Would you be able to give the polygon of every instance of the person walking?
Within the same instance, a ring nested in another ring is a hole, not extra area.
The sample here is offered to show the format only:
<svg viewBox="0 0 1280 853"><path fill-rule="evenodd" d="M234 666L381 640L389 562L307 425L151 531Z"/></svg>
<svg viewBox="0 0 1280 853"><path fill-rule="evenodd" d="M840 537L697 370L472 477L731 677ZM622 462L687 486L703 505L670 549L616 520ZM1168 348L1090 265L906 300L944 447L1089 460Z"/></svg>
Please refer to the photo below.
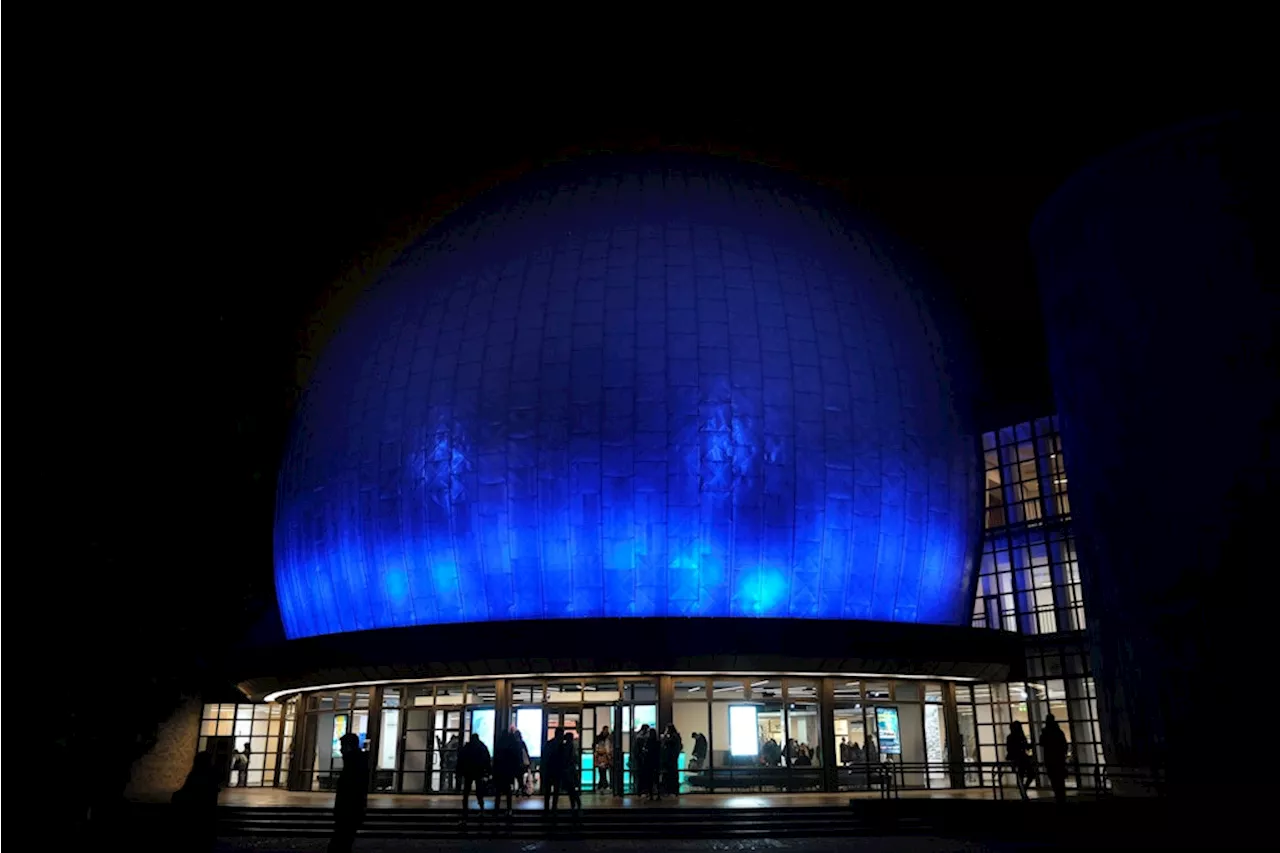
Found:
<svg viewBox="0 0 1280 853"><path fill-rule="evenodd" d="M1027 790L1032 776L1030 746L1020 721L1015 720L1010 725L1010 731L1006 738L1006 759L1014 773L1016 783L1020 796L1024 800L1029 799Z"/></svg>
<svg viewBox="0 0 1280 853"><path fill-rule="evenodd" d="M1066 790L1068 742L1054 715L1051 713L1046 716L1040 739L1040 743L1043 753L1045 773L1050 782L1055 799L1059 803L1065 802Z"/></svg>
<svg viewBox="0 0 1280 853"><path fill-rule="evenodd" d="M500 733L495 743L494 758L494 810L496 814L500 806L500 800L505 794L506 800L506 815L510 820L513 810L512 800L514 787L519 784L522 773L521 756L521 744L516 727L512 725L508 730Z"/></svg>
<svg viewBox="0 0 1280 853"><path fill-rule="evenodd" d="M560 774L559 789L568 794L572 818L577 821L581 816L581 772L576 742L572 732L565 732L560 748L559 767Z"/></svg>
<svg viewBox="0 0 1280 853"><path fill-rule="evenodd" d="M557 727L550 738L544 743L540 763L539 772L544 804L544 816L553 816L558 807L560 789L562 734L561 728Z"/></svg>
<svg viewBox="0 0 1280 853"><path fill-rule="evenodd" d="M473 789L482 820L484 811L483 780L491 775L492 767L491 756L487 747L481 739L478 733L472 732L469 740L459 753L457 761L457 771L462 781L462 824L466 825L469 814L469 799Z"/></svg>
<svg viewBox="0 0 1280 853"><path fill-rule="evenodd" d="M359 736L353 732L349 732L340 739L340 749L343 763L336 786L334 808L334 830L329 846L329 853L350 853L356 835L366 816L369 784L369 766L367 754L361 750Z"/></svg>

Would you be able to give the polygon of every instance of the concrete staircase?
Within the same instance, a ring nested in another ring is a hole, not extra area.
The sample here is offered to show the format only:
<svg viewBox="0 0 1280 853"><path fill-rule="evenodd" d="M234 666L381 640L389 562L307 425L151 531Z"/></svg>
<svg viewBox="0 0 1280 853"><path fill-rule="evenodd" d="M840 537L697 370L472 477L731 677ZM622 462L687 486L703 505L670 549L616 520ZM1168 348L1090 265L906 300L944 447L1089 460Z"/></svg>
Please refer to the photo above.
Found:
<svg viewBox="0 0 1280 853"><path fill-rule="evenodd" d="M578 820L572 820L566 810L553 822L540 810L516 810L510 820L487 809L481 820L473 810L468 826L461 825L462 812L456 809L370 809L361 832L361 837L436 839L499 837L526 839L545 838L549 836L600 839L681 839L790 838L863 836L886 832L886 827L875 806L868 811L863 801L854 806L696 809L692 808L665 808L656 804L637 807L585 809ZM328 809L299 807L225 807L220 807L221 836L326 837L332 830L332 814ZM900 814L893 820L892 834L914 834L928 831L928 824L922 815Z"/></svg>

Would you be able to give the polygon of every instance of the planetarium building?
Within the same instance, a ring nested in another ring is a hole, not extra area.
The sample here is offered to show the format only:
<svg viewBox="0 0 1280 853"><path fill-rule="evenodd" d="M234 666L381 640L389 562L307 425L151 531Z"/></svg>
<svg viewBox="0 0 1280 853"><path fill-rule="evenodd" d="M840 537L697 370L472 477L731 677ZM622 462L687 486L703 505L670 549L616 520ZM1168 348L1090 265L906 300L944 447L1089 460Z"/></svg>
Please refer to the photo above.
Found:
<svg viewBox="0 0 1280 853"><path fill-rule="evenodd" d="M534 761L555 727L579 732L584 789L628 789L630 738L641 725L675 726L683 738L679 781L683 792L828 791L865 788L886 764L900 787L981 786L1010 719L1035 722L1058 705L1076 743L1098 741L1085 655L1030 649L1022 633L1079 639L1083 625L1055 425L1048 417L987 439L970 419L963 342L947 332L929 280L894 243L822 190L766 168L689 155L579 159L518 180L474 200L406 249L373 283L327 343L300 404L279 477L274 579L287 642L245 663L240 702L204 704L196 747L225 751L252 743L249 784L328 791L341 765L337 739L354 730L373 757L373 790L401 793L451 792L458 743L517 726ZM607 725L615 748L608 780L594 765L593 744Z"/></svg>

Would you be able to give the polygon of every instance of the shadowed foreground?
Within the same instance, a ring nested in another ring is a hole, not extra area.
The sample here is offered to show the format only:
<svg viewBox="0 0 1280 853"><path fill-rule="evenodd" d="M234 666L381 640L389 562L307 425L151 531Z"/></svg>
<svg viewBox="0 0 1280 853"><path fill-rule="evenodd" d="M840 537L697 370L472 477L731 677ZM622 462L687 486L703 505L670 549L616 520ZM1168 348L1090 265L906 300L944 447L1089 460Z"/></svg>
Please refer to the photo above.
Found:
<svg viewBox="0 0 1280 853"><path fill-rule="evenodd" d="M1255 839L1273 839L1256 824L1269 818L1269 810L1255 798L1225 798L1219 802L1178 807L1154 798L1079 799L1066 803L929 799L856 801L843 807L703 809L648 807L589 810L579 824L564 815L553 824L535 810L518 811L511 824L490 815L466 828L460 826L460 811L445 808L384 810L370 818L356 842L355 851L466 850L554 851L655 850L665 853L769 850L807 852L865 849L914 851L955 850L1271 849ZM332 827L332 811L318 808L277 815L272 809L240 809L223 806L219 851L323 851ZM130 828L109 848L173 850L180 842L166 809L153 807L134 810ZM108 849L104 839L85 848Z"/></svg>

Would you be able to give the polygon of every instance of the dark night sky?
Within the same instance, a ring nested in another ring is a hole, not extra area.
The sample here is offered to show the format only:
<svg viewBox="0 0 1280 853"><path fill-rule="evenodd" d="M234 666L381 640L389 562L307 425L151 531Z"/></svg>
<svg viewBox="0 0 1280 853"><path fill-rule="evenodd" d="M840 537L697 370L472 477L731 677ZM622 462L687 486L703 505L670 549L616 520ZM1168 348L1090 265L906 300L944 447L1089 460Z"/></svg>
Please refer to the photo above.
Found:
<svg viewBox="0 0 1280 853"><path fill-rule="evenodd" d="M382 244L395 226L502 171L546 158L570 146L605 147L641 140L726 146L757 151L843 185L850 200L920 247L955 288L983 352L986 406L992 421L1046 410L1049 392L1026 234L1034 211L1059 182L1086 159L1161 124L1238 104L1229 75L1200 79L1193 69L1155 85L1142 73L1124 85L1071 77L1040 88L1014 75L888 87L853 67L759 84L726 74L673 88L668 79L602 84L597 91L515 73L498 86L476 81L461 90L426 66L415 76L376 72L233 74L194 85L179 101L147 76L126 98L106 83L88 83L77 119L100 143L75 148L75 214L66 212L71 183L55 180L32 220L47 223L35 240L60 272L45 296L69 345L56 350L59 371L77 377L77 391L46 383L38 392L44 443L57 448L54 476L42 478L34 506L74 506L75 528L65 544L86 578L74 611L113 627L118 607L150 615L153 602L188 602L190 618L139 616L121 642L142 642L176 622L197 633L232 626L249 599L270 602L273 474L288 420L303 329L333 319L324 295L357 258ZM69 232L86 228L72 254L62 244ZM49 520L48 536L64 535Z"/></svg>

